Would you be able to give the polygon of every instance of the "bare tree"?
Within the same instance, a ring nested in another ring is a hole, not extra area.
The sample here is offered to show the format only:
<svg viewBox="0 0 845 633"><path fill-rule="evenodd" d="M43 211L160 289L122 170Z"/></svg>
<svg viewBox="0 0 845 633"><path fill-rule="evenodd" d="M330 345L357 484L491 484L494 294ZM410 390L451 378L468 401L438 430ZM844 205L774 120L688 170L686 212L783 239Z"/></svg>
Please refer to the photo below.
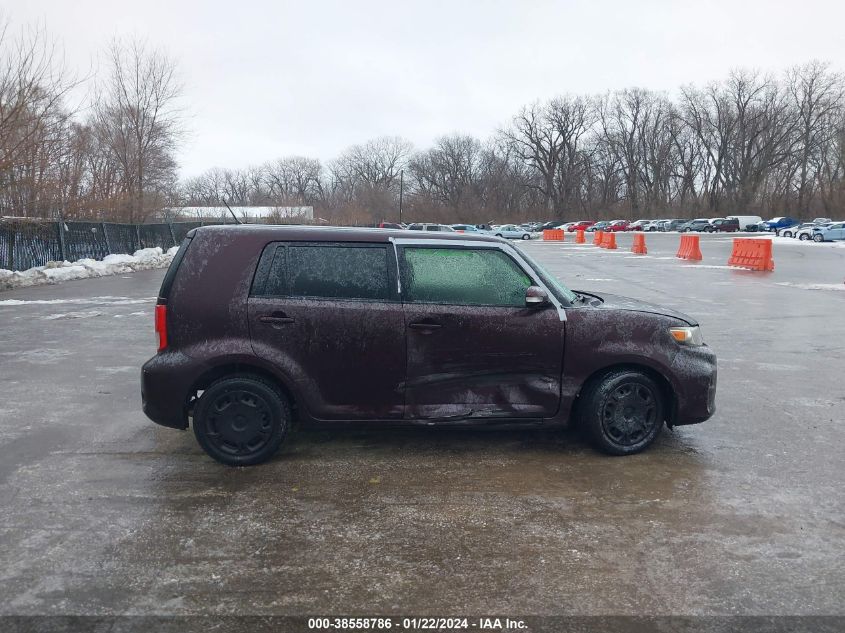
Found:
<svg viewBox="0 0 845 633"><path fill-rule="evenodd" d="M120 166L123 190L129 199L127 218L131 221L142 221L150 210L144 202L147 194L161 194L171 182L175 171L174 150L182 132L180 111L178 106L182 88L175 75L175 63L161 52L149 50L144 43L137 41L126 43L115 41L109 49L109 74L100 88L95 109L97 129L104 144L109 150L114 161Z"/></svg>
<svg viewBox="0 0 845 633"><path fill-rule="evenodd" d="M42 27L24 28L17 37L11 35L9 22L0 22L0 211L8 210L15 215L46 215L56 203L56 178L55 166L65 148L64 131L73 113L65 106L65 97L74 84L57 61L55 46L50 43Z"/></svg>

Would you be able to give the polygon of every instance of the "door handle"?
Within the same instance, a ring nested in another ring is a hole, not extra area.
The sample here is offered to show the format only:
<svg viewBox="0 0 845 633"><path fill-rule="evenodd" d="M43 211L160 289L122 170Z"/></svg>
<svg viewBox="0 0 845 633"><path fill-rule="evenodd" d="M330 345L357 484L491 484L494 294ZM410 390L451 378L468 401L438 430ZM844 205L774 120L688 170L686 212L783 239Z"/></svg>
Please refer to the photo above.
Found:
<svg viewBox="0 0 845 633"><path fill-rule="evenodd" d="M258 317L260 322L273 325L279 324L294 323L294 318L288 316L283 314L277 315L270 315Z"/></svg>
<svg viewBox="0 0 845 633"><path fill-rule="evenodd" d="M435 329L439 329L443 327L442 325L437 323L424 321L418 322L413 322L408 325L409 328L415 329L428 330Z"/></svg>

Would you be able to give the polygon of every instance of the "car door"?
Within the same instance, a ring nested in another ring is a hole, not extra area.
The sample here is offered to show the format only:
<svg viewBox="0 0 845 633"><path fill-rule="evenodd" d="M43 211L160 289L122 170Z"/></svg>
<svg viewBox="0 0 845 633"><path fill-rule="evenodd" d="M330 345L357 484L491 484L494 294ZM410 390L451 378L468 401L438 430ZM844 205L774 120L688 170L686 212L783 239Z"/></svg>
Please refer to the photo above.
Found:
<svg viewBox="0 0 845 633"><path fill-rule="evenodd" d="M845 240L845 223L839 223L834 225L833 225L826 236L826 239L835 240Z"/></svg>
<svg viewBox="0 0 845 633"><path fill-rule="evenodd" d="M289 378L298 400L313 418L331 420L369 420L402 419L404 411L404 396L402 392L406 360L404 315L397 291L395 255L389 243L327 243L290 242L268 245L261 259L249 302L250 332L254 351Z"/></svg>
<svg viewBox="0 0 845 633"><path fill-rule="evenodd" d="M440 242L436 244L398 244L401 288L406 329L407 364L405 389L406 419L538 418L554 416L559 406L564 339L564 316L554 306L526 307L525 290L537 282L512 256L495 244L471 246Z"/></svg>

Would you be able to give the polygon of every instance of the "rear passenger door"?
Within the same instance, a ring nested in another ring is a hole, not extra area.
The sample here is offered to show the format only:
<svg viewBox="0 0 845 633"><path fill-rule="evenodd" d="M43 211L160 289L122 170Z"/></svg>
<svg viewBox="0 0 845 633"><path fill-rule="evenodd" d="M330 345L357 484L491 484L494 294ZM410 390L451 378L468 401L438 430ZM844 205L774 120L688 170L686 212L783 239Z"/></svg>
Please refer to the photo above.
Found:
<svg viewBox="0 0 845 633"><path fill-rule="evenodd" d="M293 381L296 394L313 418L329 420L370 420L403 418L404 397L400 387L405 375L405 346L403 312L396 290L395 254L388 243L319 243L289 242L269 245L262 255L249 303L250 331L255 352L276 366Z"/></svg>

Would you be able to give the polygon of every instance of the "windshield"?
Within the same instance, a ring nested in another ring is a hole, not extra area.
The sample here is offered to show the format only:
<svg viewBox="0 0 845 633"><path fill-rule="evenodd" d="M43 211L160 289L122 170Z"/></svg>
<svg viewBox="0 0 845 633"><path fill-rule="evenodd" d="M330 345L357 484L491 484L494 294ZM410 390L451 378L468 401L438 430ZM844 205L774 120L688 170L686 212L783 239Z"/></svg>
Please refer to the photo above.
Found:
<svg viewBox="0 0 845 633"><path fill-rule="evenodd" d="M543 282L552 292L559 301L565 304L573 304L579 300L579 295L568 288L559 281L548 271L541 265L524 251L520 249L520 254L536 273Z"/></svg>

